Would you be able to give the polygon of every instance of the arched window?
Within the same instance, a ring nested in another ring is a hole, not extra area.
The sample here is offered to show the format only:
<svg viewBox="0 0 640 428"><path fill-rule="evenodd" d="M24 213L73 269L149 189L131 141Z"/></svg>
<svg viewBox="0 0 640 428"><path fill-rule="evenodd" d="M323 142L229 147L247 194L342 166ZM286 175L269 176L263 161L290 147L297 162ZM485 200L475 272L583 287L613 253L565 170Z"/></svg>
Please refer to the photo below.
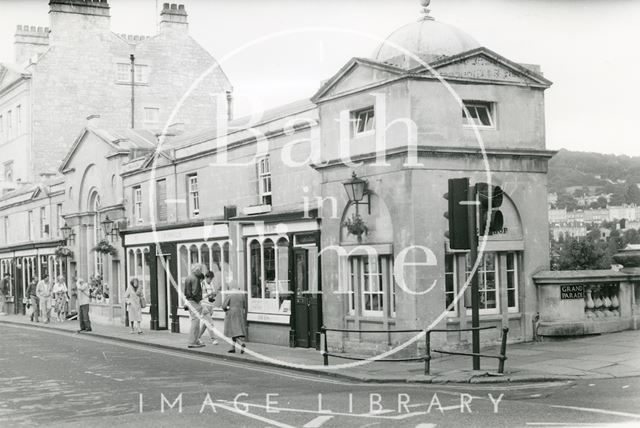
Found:
<svg viewBox="0 0 640 428"><path fill-rule="evenodd" d="M101 206L100 197L98 193L95 191L90 194L88 207L93 213L93 246L97 245L101 238L99 213ZM97 251L94 251L94 275L99 275L102 279L104 276L104 271L103 254Z"/></svg>

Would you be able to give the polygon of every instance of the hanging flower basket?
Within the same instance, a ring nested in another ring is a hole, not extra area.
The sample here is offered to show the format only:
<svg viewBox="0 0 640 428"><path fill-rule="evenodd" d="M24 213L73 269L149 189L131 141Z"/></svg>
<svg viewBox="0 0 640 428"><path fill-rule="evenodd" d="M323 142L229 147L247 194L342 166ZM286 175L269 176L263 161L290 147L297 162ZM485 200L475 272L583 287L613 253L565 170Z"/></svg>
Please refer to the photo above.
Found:
<svg viewBox="0 0 640 428"><path fill-rule="evenodd" d="M348 233L356 236L359 238L364 234L368 234L368 228L365 222L359 214L354 213L351 218L349 218L341 225L347 228Z"/></svg>
<svg viewBox="0 0 640 428"><path fill-rule="evenodd" d="M61 245L56 248L55 252L55 256L60 259L69 258L73 258L73 251L69 248L65 246Z"/></svg>
<svg viewBox="0 0 640 428"><path fill-rule="evenodd" d="M105 239L103 239L98 242L98 244L90 251L94 251L102 254L106 254L110 255L114 257L117 256L118 252L116 248L112 245Z"/></svg>

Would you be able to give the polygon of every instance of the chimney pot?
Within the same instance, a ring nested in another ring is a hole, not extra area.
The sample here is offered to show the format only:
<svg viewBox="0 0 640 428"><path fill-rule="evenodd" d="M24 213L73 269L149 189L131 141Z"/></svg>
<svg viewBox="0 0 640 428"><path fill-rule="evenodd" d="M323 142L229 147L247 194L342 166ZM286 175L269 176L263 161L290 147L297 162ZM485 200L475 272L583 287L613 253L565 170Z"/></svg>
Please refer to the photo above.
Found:
<svg viewBox="0 0 640 428"><path fill-rule="evenodd" d="M22 25L17 25L17 31L22 31Z"/></svg>
<svg viewBox="0 0 640 428"><path fill-rule="evenodd" d="M30 29L31 32L36 32L36 28L35 26L31 26Z"/></svg>
<svg viewBox="0 0 640 428"><path fill-rule="evenodd" d="M183 10L185 9L184 4L179 4L178 7L179 10Z"/></svg>
<svg viewBox="0 0 640 428"><path fill-rule="evenodd" d="M175 4L171 4L171 10L177 10L177 5Z"/></svg>
<svg viewBox="0 0 640 428"><path fill-rule="evenodd" d="M170 5L169 3L164 3L163 5L163 9L169 9Z"/></svg>

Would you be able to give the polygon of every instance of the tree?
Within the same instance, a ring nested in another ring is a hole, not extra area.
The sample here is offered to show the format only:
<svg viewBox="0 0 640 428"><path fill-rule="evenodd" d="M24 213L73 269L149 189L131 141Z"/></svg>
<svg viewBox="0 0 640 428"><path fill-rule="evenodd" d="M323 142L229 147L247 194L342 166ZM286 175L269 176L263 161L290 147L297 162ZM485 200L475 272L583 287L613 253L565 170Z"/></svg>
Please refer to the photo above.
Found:
<svg viewBox="0 0 640 428"><path fill-rule="evenodd" d="M558 266L560 270L574 270L597 269L608 269L611 265L611 255L607 252L608 246L606 243L589 239L569 239L559 252L558 261Z"/></svg>
<svg viewBox="0 0 640 428"><path fill-rule="evenodd" d="M563 192L558 194L558 199L556 205L557 208L561 209L565 208L568 210L574 210L578 208L578 203L576 199L572 196L565 192Z"/></svg>
<svg viewBox="0 0 640 428"><path fill-rule="evenodd" d="M617 192L613 192L615 193L612 193L609 200L609 204L613 206L617 206L621 205L625 203L626 199L624 194Z"/></svg>
<svg viewBox="0 0 640 428"><path fill-rule="evenodd" d="M640 190L636 184L632 183L627 186L624 193L625 201L628 204L640 204Z"/></svg>

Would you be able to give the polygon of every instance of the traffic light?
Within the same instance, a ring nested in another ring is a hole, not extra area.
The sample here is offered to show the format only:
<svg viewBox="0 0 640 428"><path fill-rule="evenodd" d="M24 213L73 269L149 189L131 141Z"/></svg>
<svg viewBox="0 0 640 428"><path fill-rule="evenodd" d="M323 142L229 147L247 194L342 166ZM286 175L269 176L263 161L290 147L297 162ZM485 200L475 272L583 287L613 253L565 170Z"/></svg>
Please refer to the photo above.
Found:
<svg viewBox="0 0 640 428"><path fill-rule="evenodd" d="M448 221L448 231L444 234L450 240L450 249L462 250L466 250L470 249L469 234L469 209L468 205L469 199L469 178L448 179L448 192L444 196L448 201L448 211L444 214Z"/></svg>
<svg viewBox="0 0 640 428"><path fill-rule="evenodd" d="M476 183L476 191L479 203L478 218L479 235L481 236L485 235L485 228L487 224L487 216L490 216L488 235L494 234L503 230L504 221L502 212L499 209L502 204L503 198L503 192L500 186L490 186L486 183Z"/></svg>

